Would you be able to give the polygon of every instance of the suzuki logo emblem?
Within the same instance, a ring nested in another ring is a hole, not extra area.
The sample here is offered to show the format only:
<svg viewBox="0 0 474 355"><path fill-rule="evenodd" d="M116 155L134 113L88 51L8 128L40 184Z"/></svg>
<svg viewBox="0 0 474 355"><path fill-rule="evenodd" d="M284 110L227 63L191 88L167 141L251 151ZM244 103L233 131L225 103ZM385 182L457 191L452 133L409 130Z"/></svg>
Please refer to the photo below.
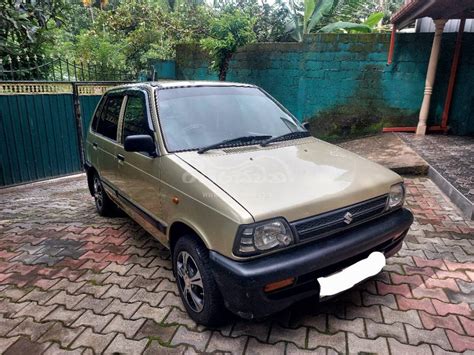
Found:
<svg viewBox="0 0 474 355"><path fill-rule="evenodd" d="M344 221L346 224L350 224L352 222L353 216L350 212L347 212L344 216Z"/></svg>

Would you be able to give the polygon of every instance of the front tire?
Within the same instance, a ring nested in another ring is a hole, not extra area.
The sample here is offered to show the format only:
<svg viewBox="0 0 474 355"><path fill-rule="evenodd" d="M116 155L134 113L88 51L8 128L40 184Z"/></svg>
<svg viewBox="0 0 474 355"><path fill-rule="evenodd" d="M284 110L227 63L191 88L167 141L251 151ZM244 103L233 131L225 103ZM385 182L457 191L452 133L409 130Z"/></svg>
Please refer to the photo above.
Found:
<svg viewBox="0 0 474 355"><path fill-rule="evenodd" d="M95 173L93 177L93 194L95 202L96 209L99 215L104 216L113 216L115 212L115 205L113 201L109 197L105 191L103 187L102 183L97 173Z"/></svg>
<svg viewBox="0 0 474 355"><path fill-rule="evenodd" d="M210 268L207 248L195 237L191 236L183 236L177 242L173 252L173 265L181 299L189 315L196 323L208 326L216 326L221 325L228 320L229 313L224 305L223 299L216 284Z"/></svg>

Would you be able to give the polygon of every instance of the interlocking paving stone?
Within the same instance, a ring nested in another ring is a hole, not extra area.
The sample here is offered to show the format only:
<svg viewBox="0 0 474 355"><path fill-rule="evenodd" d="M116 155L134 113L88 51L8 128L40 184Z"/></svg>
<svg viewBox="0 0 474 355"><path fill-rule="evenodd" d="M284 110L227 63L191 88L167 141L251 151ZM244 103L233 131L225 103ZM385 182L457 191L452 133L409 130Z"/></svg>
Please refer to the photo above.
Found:
<svg viewBox="0 0 474 355"><path fill-rule="evenodd" d="M106 315L98 315L89 310L88 310L82 314L70 327L87 326L93 328L94 332L98 333L102 331L106 326L114 317L112 314Z"/></svg>
<svg viewBox="0 0 474 355"><path fill-rule="evenodd" d="M268 354L277 355L281 355L285 354L285 343L281 342L274 344L268 344L262 343L257 340L253 338L250 338L247 347L246 354L251 355L261 355Z"/></svg>
<svg viewBox="0 0 474 355"><path fill-rule="evenodd" d="M57 343L53 343L41 354L44 355L58 355L62 354L73 355L78 355L93 354L92 350L89 348L78 348L74 350L68 350L62 349Z"/></svg>
<svg viewBox="0 0 474 355"><path fill-rule="evenodd" d="M450 330L447 330L446 332L454 350L459 352L467 350L471 350L474 346L474 338L470 336L466 336L460 335ZM443 349L447 349L444 346Z"/></svg>
<svg viewBox="0 0 474 355"><path fill-rule="evenodd" d="M124 319L121 315L116 315L105 328L102 332L105 333L116 332L120 332L124 333L126 337L132 339L146 320L142 318L135 320L128 320Z"/></svg>
<svg viewBox="0 0 474 355"><path fill-rule="evenodd" d="M72 323L84 313L84 310L74 310L76 311L65 309L64 306L58 306L50 313L43 319L48 320L55 320L60 321L67 325L71 324Z"/></svg>
<svg viewBox="0 0 474 355"><path fill-rule="evenodd" d="M287 344L287 346L285 354L298 355L302 355L306 354L310 355L326 355L330 349L319 347L316 349L306 350L298 348L296 345L289 343L291 344Z"/></svg>
<svg viewBox="0 0 474 355"><path fill-rule="evenodd" d="M305 327L301 327L296 329L290 329L281 327L277 325L273 325L270 332L269 341L271 343L276 343L282 340L295 343L299 347L304 347L306 342L307 333L307 329Z"/></svg>
<svg viewBox="0 0 474 355"><path fill-rule="evenodd" d="M155 340L153 340L147 347L144 352L143 355L154 355L158 354L175 355L180 355L185 354L186 351L186 347L182 345L177 347L171 347L163 346L159 341Z"/></svg>
<svg viewBox="0 0 474 355"><path fill-rule="evenodd" d="M75 310L80 309L89 309L93 311L94 313L98 314L103 312L105 308L106 308L112 303L112 299L111 298L107 299L98 299L91 296L87 296L81 300L74 308Z"/></svg>
<svg viewBox="0 0 474 355"><path fill-rule="evenodd" d="M329 347L339 352L346 352L346 333L342 332L343 331L333 334L324 334L314 330L310 328L308 336L308 348L316 348L321 346L324 347Z"/></svg>
<svg viewBox="0 0 474 355"><path fill-rule="evenodd" d="M7 349L19 339L19 337L10 337L8 338L0 338L0 353L2 353L3 354L6 349Z"/></svg>
<svg viewBox="0 0 474 355"><path fill-rule="evenodd" d="M177 345L184 344L191 345L198 351L204 351L207 344L209 340L211 335L211 331L205 331L201 332L188 330L185 326L180 326L174 336L171 342L171 345Z"/></svg>
<svg viewBox="0 0 474 355"><path fill-rule="evenodd" d="M430 355L433 353L432 352L429 345L427 344L423 344L416 346L408 345L404 343L402 343L396 340L397 339L388 338L388 343L392 354L409 354L426 355Z"/></svg>
<svg viewBox="0 0 474 355"><path fill-rule="evenodd" d="M352 354L366 353L389 354L388 346L386 338L380 337L374 340L369 340L360 338L354 334L348 332L348 337L347 341L349 349L348 351Z"/></svg>
<svg viewBox="0 0 474 355"><path fill-rule="evenodd" d="M39 347L49 353L87 353L109 351L156 353L194 353L202 351L225 351L254 353L329 354L349 351L407 353L444 353L474 350L473 299L474 264L472 255L474 248L474 222L464 220L428 178L407 179L407 206L415 213L415 220L401 252L389 260L382 274L331 300L320 304L315 299L296 306L262 321L245 321L233 316L225 327L210 329L197 325L184 311L171 269L170 255L162 246L127 217L103 218L97 215L83 177L61 182L42 183L41 188L26 185L20 188L1 190L0 214L6 218L0 222L0 351L10 348L14 350L24 346ZM64 258L53 265L28 263L37 261L28 257L60 257Z"/></svg>
<svg viewBox="0 0 474 355"><path fill-rule="evenodd" d="M340 319L336 317L329 315L328 320L329 332L334 333L340 330L351 332L361 337L365 337L364 320L361 318L357 318L352 320L348 320Z"/></svg>
<svg viewBox="0 0 474 355"><path fill-rule="evenodd" d="M131 303L126 303L122 302L118 299L114 299L110 305L102 311L103 314L107 314L114 313L122 314L125 318L130 318L133 313L140 307L140 303L139 302Z"/></svg>
<svg viewBox="0 0 474 355"><path fill-rule="evenodd" d="M168 326L158 323L152 320L146 320L141 327L137 333L134 338L138 340L145 338L152 338L156 339L157 338L163 343L169 343L169 342L179 326L174 325Z"/></svg>
<svg viewBox="0 0 474 355"><path fill-rule="evenodd" d="M417 345L421 343L430 343L438 345L444 349L448 351L452 349L445 332L443 328L438 328L431 330L423 330L415 328L410 325L406 325L406 329L409 343L413 345Z"/></svg>
<svg viewBox="0 0 474 355"><path fill-rule="evenodd" d="M418 328L422 328L422 324L419 316L417 311L413 310L403 311L393 310L389 308L382 306L382 312L384 319L385 324L392 324L397 322L401 322L407 324L411 324Z"/></svg>
<svg viewBox="0 0 474 355"><path fill-rule="evenodd" d="M14 303L14 301L10 301L9 299L4 299L0 301L0 314L2 314L7 317L9 317L13 314L17 313L18 312L25 307L31 303L27 302L19 303Z"/></svg>
<svg viewBox="0 0 474 355"><path fill-rule="evenodd" d="M69 309L73 309L80 301L86 297L86 295L71 295L64 291L61 291L58 293L53 297L48 300L49 301L44 304L49 305L61 305L65 306L65 308Z"/></svg>
<svg viewBox="0 0 474 355"><path fill-rule="evenodd" d="M143 339L144 340L133 340L125 338L122 334L118 334L112 341L105 351L105 353L112 354L122 353L125 354L141 354L145 348L147 344L147 340Z"/></svg>
<svg viewBox="0 0 474 355"><path fill-rule="evenodd" d="M35 302L29 302L26 306L21 308L21 310L16 313L13 317L18 318L18 317L29 316L33 317L36 321L40 321L46 317L52 312L56 309L56 305L44 306L39 305Z"/></svg>
<svg viewBox="0 0 474 355"><path fill-rule="evenodd" d="M403 323L383 324L374 322L371 320L366 320L365 325L366 323L367 334L368 338L375 339L382 336L387 337L392 337L398 340L403 343L407 343L407 338Z"/></svg>
<svg viewBox="0 0 474 355"><path fill-rule="evenodd" d="M8 333L8 336L24 335L30 337L31 340L36 341L40 337L47 331L52 327L54 322L48 322L42 323L34 322L33 318L27 317L13 329Z"/></svg>
<svg viewBox="0 0 474 355"><path fill-rule="evenodd" d="M83 327L72 328L64 326L61 322L55 322L53 326L44 334L37 340L40 342L46 342L50 341L59 342L62 347L66 348L77 338L79 334L83 332L85 328Z"/></svg>
<svg viewBox="0 0 474 355"><path fill-rule="evenodd" d="M116 335L116 333L102 334L97 334L93 332L90 328L86 328L79 336L70 346L73 349L80 347L91 347L95 353L99 353L104 351L106 347L110 344L112 340Z"/></svg>
<svg viewBox="0 0 474 355"><path fill-rule="evenodd" d="M25 353L34 354L39 354L43 352L50 344L44 343L38 343L32 341L26 337L20 337L17 341L8 348L3 354L6 355L27 354Z"/></svg>
<svg viewBox="0 0 474 355"><path fill-rule="evenodd" d="M261 322L255 322L240 320L235 324L231 333L232 337L238 337L244 335L251 336L256 338L262 342L266 342L269 336L271 323L269 321Z"/></svg>
<svg viewBox="0 0 474 355"><path fill-rule="evenodd" d="M0 336L4 336L6 335L20 323L23 319L12 319L0 317Z"/></svg>
<svg viewBox="0 0 474 355"><path fill-rule="evenodd" d="M219 332L213 332L207 347L206 352L223 352L233 354L243 354L248 338L244 336L236 338L230 338L222 336Z"/></svg>
<svg viewBox="0 0 474 355"><path fill-rule="evenodd" d="M140 307L131 317L132 319L145 318L151 319L159 323L163 321L163 320L170 311L170 308L166 308L150 307L147 303L143 303Z"/></svg>

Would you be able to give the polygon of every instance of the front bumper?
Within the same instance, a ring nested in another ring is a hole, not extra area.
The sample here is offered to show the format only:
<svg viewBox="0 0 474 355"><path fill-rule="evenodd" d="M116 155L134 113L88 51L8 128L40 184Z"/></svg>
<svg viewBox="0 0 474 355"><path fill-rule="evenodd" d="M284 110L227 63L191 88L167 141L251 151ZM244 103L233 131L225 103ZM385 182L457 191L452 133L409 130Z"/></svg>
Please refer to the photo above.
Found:
<svg viewBox="0 0 474 355"><path fill-rule="evenodd" d="M384 253L386 257L393 255L401 248L403 240L413 220L413 214L404 208L377 219L360 225L348 230L321 240L294 247L288 250L263 257L243 262L230 259L214 251L210 251L210 261L215 279L223 296L227 308L234 313L244 318L260 318L282 310L294 303L305 298L319 295L319 285L316 279L321 276L326 276L342 269L366 257L373 251L379 251ZM294 276L296 280L292 286L266 294L263 289L266 284L289 278Z"/></svg>

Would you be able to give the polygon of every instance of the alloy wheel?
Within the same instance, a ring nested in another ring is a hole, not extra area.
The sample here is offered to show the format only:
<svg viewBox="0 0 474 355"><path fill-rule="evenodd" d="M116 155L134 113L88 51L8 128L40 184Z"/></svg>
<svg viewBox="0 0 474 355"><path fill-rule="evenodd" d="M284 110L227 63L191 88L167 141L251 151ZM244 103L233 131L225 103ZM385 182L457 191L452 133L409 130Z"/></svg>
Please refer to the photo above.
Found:
<svg viewBox="0 0 474 355"><path fill-rule="evenodd" d="M184 298L187 304L194 312L199 313L203 310L204 304L204 288L200 272L194 259L187 251L182 251L178 254L177 261L177 270L178 282Z"/></svg>
<svg viewBox="0 0 474 355"><path fill-rule="evenodd" d="M96 204L98 208L98 209L102 209L104 202L104 193L99 179L96 175L94 178L94 196Z"/></svg>

